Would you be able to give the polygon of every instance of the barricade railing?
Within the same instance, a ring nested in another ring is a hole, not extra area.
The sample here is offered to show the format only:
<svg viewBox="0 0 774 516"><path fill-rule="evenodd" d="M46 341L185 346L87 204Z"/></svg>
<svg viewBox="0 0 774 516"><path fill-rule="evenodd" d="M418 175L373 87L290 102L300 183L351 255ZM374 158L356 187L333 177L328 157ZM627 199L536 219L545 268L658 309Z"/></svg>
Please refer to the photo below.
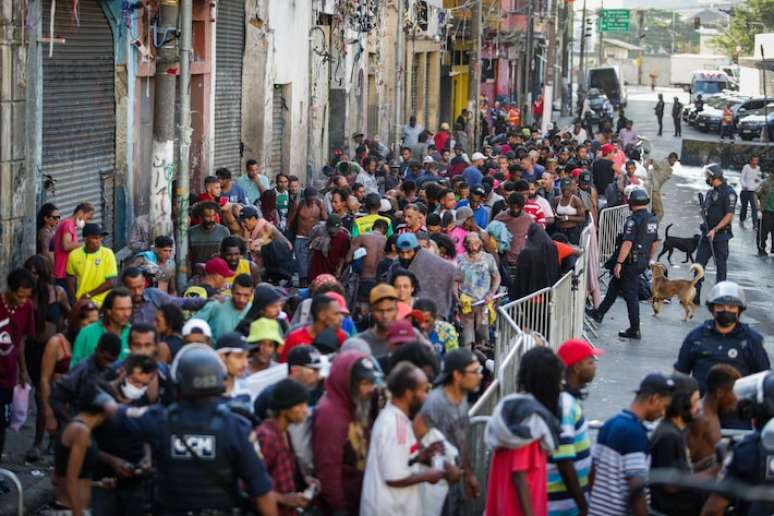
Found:
<svg viewBox="0 0 774 516"><path fill-rule="evenodd" d="M615 243L617 235L622 231L625 221L630 213L629 205L625 205L617 206L603 209L600 213L599 218L598 245L599 264L604 264L612 255L615 249Z"/></svg>

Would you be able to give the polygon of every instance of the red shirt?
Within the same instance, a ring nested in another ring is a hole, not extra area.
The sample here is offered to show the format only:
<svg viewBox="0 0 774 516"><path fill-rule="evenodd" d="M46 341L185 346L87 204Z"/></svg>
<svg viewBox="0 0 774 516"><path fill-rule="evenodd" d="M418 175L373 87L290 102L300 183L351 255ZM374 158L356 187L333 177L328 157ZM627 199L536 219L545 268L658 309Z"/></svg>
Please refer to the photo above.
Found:
<svg viewBox="0 0 774 516"><path fill-rule="evenodd" d="M20 307L10 311L6 305L4 297L0 296L0 388L11 389L17 384L17 363L23 339L35 335L35 319L33 306L31 300L27 301Z"/></svg>
<svg viewBox="0 0 774 516"><path fill-rule="evenodd" d="M533 221L538 224L545 229L546 225L545 214L540 205L535 201L527 199L524 207L523 211L531 217Z"/></svg>
<svg viewBox="0 0 774 516"><path fill-rule="evenodd" d="M256 430L255 434L259 443L264 462L271 478L275 491L281 494L293 493L299 491L296 481L298 474L297 463L289 442L289 437L286 432L281 432L270 418L263 422ZM279 514L286 516L292 516L297 514L295 509L282 505L278 505Z"/></svg>
<svg viewBox="0 0 774 516"><path fill-rule="evenodd" d="M296 329L288 334L280 351L278 361L281 363L286 363L289 353L294 347L302 345L312 345L314 339L309 332L310 325ZM347 338L346 332L338 328L337 334L341 346Z"/></svg>
<svg viewBox="0 0 774 516"><path fill-rule="evenodd" d="M54 261L54 277L58 279L66 279L66 267L68 258L70 251L65 250L63 246L63 239L66 234L71 234L73 242L77 242L77 226L72 218L66 218L61 221L57 227L53 237Z"/></svg>
<svg viewBox="0 0 774 516"><path fill-rule="evenodd" d="M520 516L524 514L512 478L513 472L521 472L526 473L529 487L531 507L535 516L547 516L548 508L547 477L547 455L542 449L538 440L528 445L518 449L499 448L495 449L491 462L486 501L485 516Z"/></svg>
<svg viewBox="0 0 774 516"><path fill-rule="evenodd" d="M227 204L228 200L224 195L216 199L211 195L207 192L202 192L197 198L197 202L213 202L219 205L221 208ZM200 218L191 216L190 226L199 224L202 222ZM216 213L216 223L221 225L221 220L220 213Z"/></svg>
<svg viewBox="0 0 774 516"><path fill-rule="evenodd" d="M446 147L449 140L450 136L449 132L445 131L439 131L434 137L434 141L436 148L439 153L442 153Z"/></svg>

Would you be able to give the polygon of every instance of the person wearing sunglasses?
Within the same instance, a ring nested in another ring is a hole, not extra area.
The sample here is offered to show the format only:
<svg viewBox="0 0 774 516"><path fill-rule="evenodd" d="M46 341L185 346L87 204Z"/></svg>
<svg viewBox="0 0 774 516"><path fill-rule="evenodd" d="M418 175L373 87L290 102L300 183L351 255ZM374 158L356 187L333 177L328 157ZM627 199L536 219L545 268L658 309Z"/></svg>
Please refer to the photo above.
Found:
<svg viewBox="0 0 774 516"><path fill-rule="evenodd" d="M54 262L54 256L52 244L52 240L61 217L59 209L52 203L45 203L41 208L38 215L38 229L36 243L36 253L45 257L51 261L52 267Z"/></svg>

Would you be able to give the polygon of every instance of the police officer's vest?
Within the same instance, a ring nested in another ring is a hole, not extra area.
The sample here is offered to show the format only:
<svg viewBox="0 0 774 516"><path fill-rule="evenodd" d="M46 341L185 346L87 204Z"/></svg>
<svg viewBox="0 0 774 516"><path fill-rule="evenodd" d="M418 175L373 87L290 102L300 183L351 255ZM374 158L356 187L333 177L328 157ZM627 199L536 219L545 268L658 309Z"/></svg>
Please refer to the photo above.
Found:
<svg viewBox="0 0 774 516"><path fill-rule="evenodd" d="M774 490L774 451L765 450L759 434L757 440L758 454L758 461L755 481L755 485L761 486L765 485ZM752 502L747 516L769 516L774 514L774 502Z"/></svg>
<svg viewBox="0 0 774 516"><path fill-rule="evenodd" d="M723 204L726 197L730 197L730 205L733 210L736 203L736 192L725 182L719 189L712 188L707 192L703 209L708 226L707 230L717 226L726 214ZM733 237L731 226L729 223L716 234L723 239L727 239Z"/></svg>
<svg viewBox="0 0 774 516"><path fill-rule="evenodd" d="M173 404L165 411L158 465L157 499L162 508L168 510L231 509L239 506L238 482L234 468L227 454L227 444L234 438L226 433L226 419L229 413L227 407L218 404L209 418L189 418L177 404Z"/></svg>

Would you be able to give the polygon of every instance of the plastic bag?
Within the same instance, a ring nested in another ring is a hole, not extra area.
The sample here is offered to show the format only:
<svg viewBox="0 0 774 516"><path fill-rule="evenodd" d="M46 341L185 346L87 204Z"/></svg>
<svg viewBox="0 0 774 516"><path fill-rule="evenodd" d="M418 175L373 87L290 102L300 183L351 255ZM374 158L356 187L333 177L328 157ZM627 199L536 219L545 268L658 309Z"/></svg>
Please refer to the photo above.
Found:
<svg viewBox="0 0 774 516"><path fill-rule="evenodd" d="M16 385L14 388L12 404L12 411L10 428L14 431L19 431L26 421L28 413L29 401L29 396L31 389L31 385L27 384L23 385Z"/></svg>

